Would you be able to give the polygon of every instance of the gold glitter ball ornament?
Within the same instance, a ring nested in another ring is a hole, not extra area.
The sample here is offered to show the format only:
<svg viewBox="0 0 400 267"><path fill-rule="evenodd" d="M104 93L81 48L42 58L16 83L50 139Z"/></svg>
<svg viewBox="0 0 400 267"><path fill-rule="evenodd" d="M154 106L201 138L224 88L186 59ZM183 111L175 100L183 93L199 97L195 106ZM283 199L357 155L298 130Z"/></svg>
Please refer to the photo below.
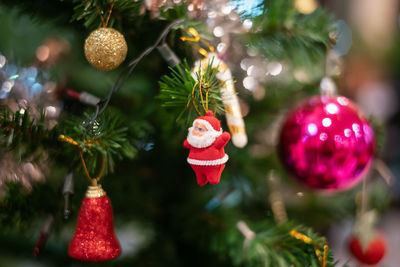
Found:
<svg viewBox="0 0 400 267"><path fill-rule="evenodd" d="M90 64L99 69L107 71L114 69L120 65L124 60L126 56L127 52L127 44L124 37L121 33L116 30L112 28L106 28L102 27L95 30L89 35L85 41L84 49L86 58Z"/></svg>

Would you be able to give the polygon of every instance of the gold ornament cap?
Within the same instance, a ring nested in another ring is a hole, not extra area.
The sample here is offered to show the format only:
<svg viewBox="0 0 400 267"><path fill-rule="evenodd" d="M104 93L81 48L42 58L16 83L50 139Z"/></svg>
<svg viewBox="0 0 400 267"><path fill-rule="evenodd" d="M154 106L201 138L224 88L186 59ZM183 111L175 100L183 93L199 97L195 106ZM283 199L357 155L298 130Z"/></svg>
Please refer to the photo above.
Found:
<svg viewBox="0 0 400 267"><path fill-rule="evenodd" d="M90 198L94 198L101 197L107 194L106 193L102 188L101 185L95 185L93 186L89 186L86 192L86 197Z"/></svg>
<svg viewBox="0 0 400 267"><path fill-rule="evenodd" d="M106 28L102 27L95 30L89 35L85 41L84 50L86 59L88 60L90 64L99 69L107 71L117 68L125 59L127 54L127 44L124 37L121 33L116 30L112 28Z"/></svg>

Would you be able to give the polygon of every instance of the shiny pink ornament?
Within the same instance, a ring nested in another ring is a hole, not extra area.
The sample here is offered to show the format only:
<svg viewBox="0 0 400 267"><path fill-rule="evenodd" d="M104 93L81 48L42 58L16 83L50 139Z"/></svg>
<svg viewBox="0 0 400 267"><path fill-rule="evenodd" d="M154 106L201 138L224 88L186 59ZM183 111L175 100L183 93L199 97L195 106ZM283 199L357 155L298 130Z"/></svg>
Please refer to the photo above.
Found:
<svg viewBox="0 0 400 267"><path fill-rule="evenodd" d="M280 135L279 152L283 163L296 178L310 188L332 192L349 189L357 184L364 176L372 160L375 148L373 132L368 122L360 113L356 105L347 98L340 96L335 97L319 96L314 96L305 101L291 111L284 122Z"/></svg>

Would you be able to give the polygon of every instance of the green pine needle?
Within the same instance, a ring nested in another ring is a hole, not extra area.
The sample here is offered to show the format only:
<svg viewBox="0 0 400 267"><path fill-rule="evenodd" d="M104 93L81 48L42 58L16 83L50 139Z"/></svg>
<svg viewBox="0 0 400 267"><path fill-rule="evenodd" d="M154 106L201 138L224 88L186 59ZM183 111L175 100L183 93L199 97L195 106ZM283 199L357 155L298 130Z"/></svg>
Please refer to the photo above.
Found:
<svg viewBox="0 0 400 267"><path fill-rule="evenodd" d="M85 127L86 123L90 118L88 114L84 114L86 118L83 122L81 119L73 119L65 123L64 128L65 130L64 135L70 137L79 143L81 151L84 151L83 155L89 171L93 172L98 168L102 158L106 157L107 161L107 165L105 169L105 173L114 171L115 159L120 160L124 158L132 158L136 155L137 150L131 143L127 134L128 127L124 126L124 121L114 112L107 111L100 116L93 124L89 130ZM67 150L74 157L78 159L78 152L76 147L70 144L66 144ZM91 140L90 143L86 141Z"/></svg>
<svg viewBox="0 0 400 267"><path fill-rule="evenodd" d="M288 267L292 266L297 267L312 266L319 267L321 266L315 253L315 249L313 245L307 244L303 241L295 238L289 234L292 229L307 236L313 240L313 242L323 255L325 239L311 230L313 229L300 225L296 225L292 222L288 222L281 225L269 225L266 231L256 233L255 237L250 242L248 246L243 246L244 238L238 240L236 256L239 263L249 266L284 267ZM327 259L327 267L331 267L334 266L332 251L328 248ZM237 231L237 236L242 234Z"/></svg>
<svg viewBox="0 0 400 267"><path fill-rule="evenodd" d="M3 105L0 109L0 147L6 150L13 151L17 158L21 159L30 157L30 156L39 154L38 151L45 148L45 145L51 145L56 143L57 129L56 127L50 130L45 127L45 119L43 111L37 121L30 116L29 108L22 113L18 110L13 112Z"/></svg>
<svg viewBox="0 0 400 267"><path fill-rule="evenodd" d="M269 60L286 60L296 68L313 66L323 60L327 49L334 41L330 37L330 33L334 32L336 28L334 17L321 8L316 9L313 13L305 15L298 12L295 8L292 1L264 1L262 6L263 13L253 19L253 30L247 35L243 36L249 44L251 48L261 51Z"/></svg>
<svg viewBox="0 0 400 267"><path fill-rule="evenodd" d="M96 4L101 11L104 19L106 19L110 6L111 1L105 0L89 0L85 1L77 0L73 0L74 4L76 4L74 8L74 13L72 17L71 21L77 21L84 20L83 25L87 28L93 30L97 28L102 26L100 16L97 10ZM139 10L142 5L142 1L120 0L115 0L108 27L112 27L116 22L122 19L134 21L139 15Z"/></svg>
<svg viewBox="0 0 400 267"><path fill-rule="evenodd" d="M186 121L186 125L191 123L195 117L205 114L205 108L208 103L208 109L214 111L223 111L219 89L221 85L219 81L216 78L216 72L214 68L212 68L212 60L208 65L206 70L203 74L201 70L193 75L193 74L188 65L187 60L175 70L171 68L171 73L162 77L159 83L161 89L158 97L162 102L162 106L172 111L176 117L177 122ZM198 81L202 80L201 92ZM206 101L206 96L208 90L208 101Z"/></svg>
<svg viewBox="0 0 400 267"><path fill-rule="evenodd" d="M78 160L79 156L77 147L70 144L65 144L65 149L57 150L60 144L59 135L62 134L71 138L78 142L84 154L87 166L90 171L95 170L102 157L106 157L108 163L105 169L105 174L108 171L113 172L115 160L120 160L124 158L132 158L136 155L137 150L131 143L127 133L128 129L124 124L123 120L114 112L106 112L99 117L90 131L86 129L81 119L74 119L68 120L57 126L47 130L45 117L43 112L38 120L33 119L28 108L23 114L19 111L13 112L3 106L0 111L0 147L8 151L12 151L19 160L37 155L41 156L41 151L46 150L54 156L59 155L65 158L74 159ZM90 144L83 140L93 140ZM90 118L86 113L86 122Z"/></svg>

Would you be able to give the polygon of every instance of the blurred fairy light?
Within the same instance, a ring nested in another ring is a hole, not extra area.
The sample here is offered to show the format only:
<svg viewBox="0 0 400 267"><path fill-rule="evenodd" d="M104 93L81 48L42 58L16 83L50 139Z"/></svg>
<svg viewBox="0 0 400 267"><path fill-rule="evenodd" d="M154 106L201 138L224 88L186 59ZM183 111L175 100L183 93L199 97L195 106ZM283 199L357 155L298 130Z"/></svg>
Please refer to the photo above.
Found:
<svg viewBox="0 0 400 267"><path fill-rule="evenodd" d="M250 30L252 28L253 22L249 19L245 19L243 22L243 28L247 30Z"/></svg>
<svg viewBox="0 0 400 267"><path fill-rule="evenodd" d="M230 14L231 10L232 12L232 7L228 5L224 5L221 10L223 14L227 15Z"/></svg>
<svg viewBox="0 0 400 267"><path fill-rule="evenodd" d="M331 126L332 122L330 118L324 118L322 121L322 125L325 127L327 127Z"/></svg>
<svg viewBox="0 0 400 267"><path fill-rule="evenodd" d="M36 56L38 60L43 62L47 60L48 59L50 54L50 50L48 46L44 45L41 46L40 45L36 51Z"/></svg>
<svg viewBox="0 0 400 267"><path fill-rule="evenodd" d="M230 12L228 16L231 21L238 21L240 18L240 16L235 12Z"/></svg>
<svg viewBox="0 0 400 267"><path fill-rule="evenodd" d="M28 162L24 164L23 163L22 167L24 171L30 174L32 178L36 181L41 179L42 177L42 175L40 171L37 167L30 162Z"/></svg>
<svg viewBox="0 0 400 267"><path fill-rule="evenodd" d="M268 74L272 76L276 76L280 74L282 72L283 68L282 64L278 62L270 62L269 64L268 62L267 68Z"/></svg>
<svg viewBox="0 0 400 267"><path fill-rule="evenodd" d="M336 86L332 78L328 77L325 77L321 80L320 85L320 91L322 95L335 95L337 91Z"/></svg>
<svg viewBox="0 0 400 267"><path fill-rule="evenodd" d="M56 83L47 81L47 73L35 67L30 67L22 68L8 62L5 56L0 54L0 101L1 105L8 107L11 111L23 114L29 109L29 113L33 120L37 120L40 118L42 109L45 113L46 117L52 117L46 120L45 128L50 128L57 123L57 118L61 110L61 106L56 94ZM48 157L45 151L40 151L41 157L34 155L30 158L22 160L15 160L15 155L10 152L0 151L0 198L7 188L6 181L15 182L19 183L28 190L31 190L33 183L43 179L48 171ZM46 51L43 47L37 50L36 57L38 61L45 58L44 51L47 56L51 55L51 51Z"/></svg>
<svg viewBox="0 0 400 267"><path fill-rule="evenodd" d="M295 4L294 2L295 7L300 13L305 14L309 14L313 12L318 6L318 4L316 0L295 0Z"/></svg>
<svg viewBox="0 0 400 267"><path fill-rule="evenodd" d="M331 103L327 105L325 109L326 109L326 113L327 112L330 114L337 114L339 110L338 106L336 105L337 104Z"/></svg>
<svg viewBox="0 0 400 267"><path fill-rule="evenodd" d="M255 66L253 65L252 65L248 67L247 70L247 75L249 76L253 76L254 70L255 70Z"/></svg>
<svg viewBox="0 0 400 267"><path fill-rule="evenodd" d="M256 88L257 84L257 83L256 79L250 76L248 76L243 79L243 86L247 89L251 91L252 91Z"/></svg>
<svg viewBox="0 0 400 267"><path fill-rule="evenodd" d="M225 52L226 52L227 48L227 44L223 42L222 42L217 45L217 49L218 53L222 53L221 54Z"/></svg>
<svg viewBox="0 0 400 267"><path fill-rule="evenodd" d="M211 12L208 12L208 18L216 18L217 16L217 12L213 11L209 11Z"/></svg>
<svg viewBox="0 0 400 267"><path fill-rule="evenodd" d="M309 135L314 136L317 134L318 130L317 125L314 123L309 123L307 126L307 131Z"/></svg>
<svg viewBox="0 0 400 267"><path fill-rule="evenodd" d="M14 80L7 80L9 81L5 81L2 86L1 90L5 92L5 93L9 93L14 85Z"/></svg>
<svg viewBox="0 0 400 267"><path fill-rule="evenodd" d="M258 51L256 49L252 48L248 48L247 50L247 54L251 57L254 57L258 55Z"/></svg>
<svg viewBox="0 0 400 267"><path fill-rule="evenodd" d="M56 107L52 106L47 106L45 110L45 116L51 118L57 117L59 112L58 111Z"/></svg>
<svg viewBox="0 0 400 267"><path fill-rule="evenodd" d="M250 64L250 59L246 58L245 58L243 59L242 59L240 63L240 67L245 71L247 70Z"/></svg>
<svg viewBox="0 0 400 267"><path fill-rule="evenodd" d="M4 56L0 54L0 68L3 68L6 63L6 58Z"/></svg>
<svg viewBox="0 0 400 267"><path fill-rule="evenodd" d="M224 29L222 28L224 27L218 26L214 28L213 33L216 37L222 37L225 33Z"/></svg>

